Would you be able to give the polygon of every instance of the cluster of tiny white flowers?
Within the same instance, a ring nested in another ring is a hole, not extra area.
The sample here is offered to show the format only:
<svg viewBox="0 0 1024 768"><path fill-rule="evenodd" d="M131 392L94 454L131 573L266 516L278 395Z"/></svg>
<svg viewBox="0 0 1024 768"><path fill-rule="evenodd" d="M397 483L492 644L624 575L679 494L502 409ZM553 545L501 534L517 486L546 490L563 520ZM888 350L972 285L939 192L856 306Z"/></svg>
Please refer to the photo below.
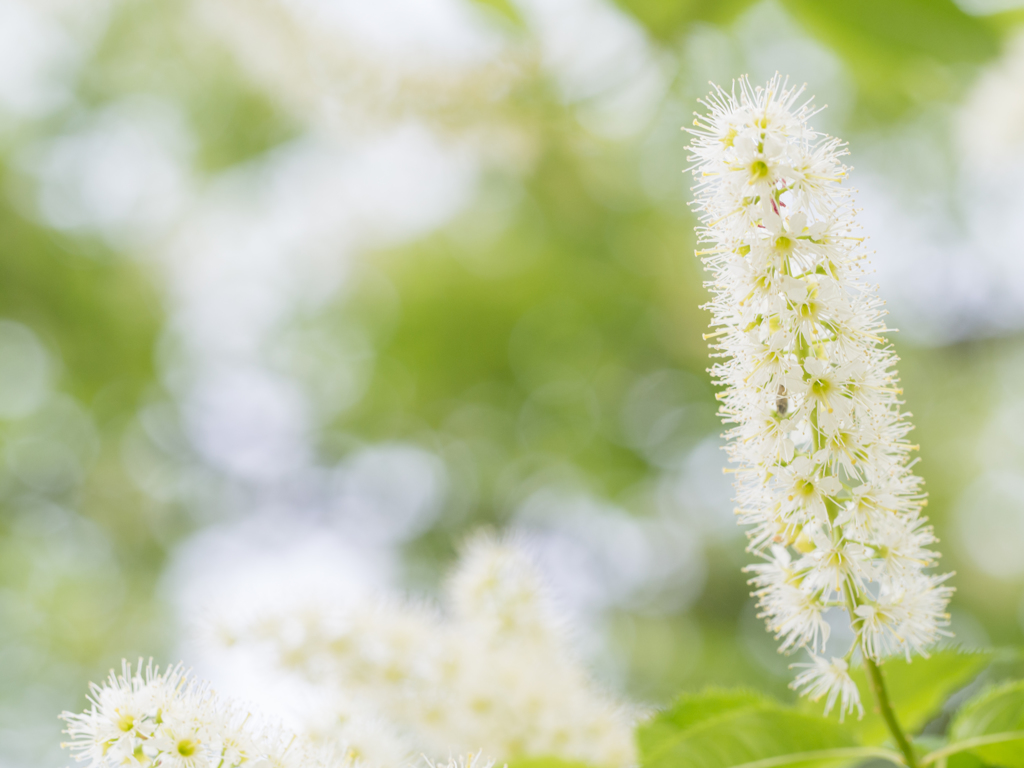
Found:
<svg viewBox="0 0 1024 768"><path fill-rule="evenodd" d="M443 764L426 758L425 762L429 768L493 768L495 761L492 759L487 759L480 753L469 753L463 756L452 756Z"/></svg>
<svg viewBox="0 0 1024 768"><path fill-rule="evenodd" d="M937 541L921 512L926 500L910 459L908 414L901 413L895 362L876 289L863 281L863 254L848 190L841 186L849 169L840 162L846 145L808 127L815 110L777 76L762 89L741 78L730 93L717 87L704 103L709 113L695 120L691 148L703 262L711 274L712 354L723 420L729 425L727 451L734 466L738 521L751 526L749 549L763 561L749 567L764 620L780 640L783 653L806 647L813 658L793 684L815 700L827 696L826 714L839 699L841 716L863 707L847 669L856 651L877 662L894 653L925 653L948 626L946 576L927 573L939 555L928 548ZM824 658L829 632L826 610L845 609L857 639L842 657Z"/></svg>
<svg viewBox="0 0 1024 768"><path fill-rule="evenodd" d="M187 675L179 664L162 672L150 664L143 668L141 660L135 669L125 660L120 676L112 672L104 685L91 684L90 708L82 713L63 712L70 741L64 744L78 761L87 762L94 768L137 765L158 768L235 768L242 765L264 768L349 768L354 763L344 755L339 758L318 750L295 735L260 721L249 712L216 695L207 684Z"/></svg>
<svg viewBox="0 0 1024 768"><path fill-rule="evenodd" d="M609 766L626 766L635 762L632 732L636 714L604 693L573 654L529 556L516 546L482 536L469 543L446 588L447 612L426 604L388 599L342 607L315 603L265 614L225 633L233 647L271 647L280 666L316 684L326 696L348 702L347 708L377 717L406 739L415 751L436 757L479 749L504 761L523 756L551 756Z"/></svg>

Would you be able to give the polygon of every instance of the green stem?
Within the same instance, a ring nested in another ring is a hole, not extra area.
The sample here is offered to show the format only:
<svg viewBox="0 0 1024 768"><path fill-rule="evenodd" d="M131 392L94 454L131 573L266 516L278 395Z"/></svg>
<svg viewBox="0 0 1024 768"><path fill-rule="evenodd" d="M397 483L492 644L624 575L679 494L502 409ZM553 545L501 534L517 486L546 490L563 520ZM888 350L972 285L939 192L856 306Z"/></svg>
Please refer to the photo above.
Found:
<svg viewBox="0 0 1024 768"><path fill-rule="evenodd" d="M891 705L880 668L872 659L865 657L864 661L868 672L869 680L881 714L905 759L908 768L917 768L917 762L910 744L899 724Z"/></svg>
<svg viewBox="0 0 1024 768"><path fill-rule="evenodd" d="M868 669L871 686L883 717L898 746L908 768L919 768L911 746L900 726L890 703L880 668L872 659L865 657L865 663ZM823 438L818 423L818 405L810 411L810 423L812 430L813 449L816 454L823 446ZM852 626L856 629L857 619L856 608L859 603L851 585L847 583L844 587L847 607ZM842 536L842 529L834 523L838 511L829 507L829 519L832 530L833 541L838 542ZM811 348L803 342L798 342L795 352L801 367L811 354ZM783 263L783 274L789 274L788 256ZM752 764L760 768L761 763ZM770 768L766 762L764 768ZM835 502L830 499L834 507Z"/></svg>

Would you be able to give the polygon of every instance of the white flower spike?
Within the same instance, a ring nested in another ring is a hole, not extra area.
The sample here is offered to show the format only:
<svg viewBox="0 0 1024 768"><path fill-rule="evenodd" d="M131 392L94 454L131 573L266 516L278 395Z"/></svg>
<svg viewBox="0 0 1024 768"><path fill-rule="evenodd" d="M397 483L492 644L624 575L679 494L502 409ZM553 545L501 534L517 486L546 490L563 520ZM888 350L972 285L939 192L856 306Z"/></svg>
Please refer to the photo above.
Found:
<svg viewBox="0 0 1024 768"><path fill-rule="evenodd" d="M922 515L925 499L906 437L911 427L901 409L895 353L887 340L881 300L863 278L862 238L856 235L851 195L842 185L849 169L839 161L847 149L839 140L814 131L808 123L816 111L802 91L776 76L763 89L742 78L728 92L716 86L690 131L699 241L711 292L713 377L724 389L719 394L730 462L734 464L738 521L750 526L750 550L764 562L749 567L763 619L782 641L780 652L806 648L813 659L793 684L814 699L827 697L826 713L838 701L841 716L862 708L848 669L855 651L876 663L892 653L923 654L947 630L948 577L925 573L939 556L927 547L937 541ZM845 610L857 639L842 657L824 660L830 630L823 614L830 608Z"/></svg>

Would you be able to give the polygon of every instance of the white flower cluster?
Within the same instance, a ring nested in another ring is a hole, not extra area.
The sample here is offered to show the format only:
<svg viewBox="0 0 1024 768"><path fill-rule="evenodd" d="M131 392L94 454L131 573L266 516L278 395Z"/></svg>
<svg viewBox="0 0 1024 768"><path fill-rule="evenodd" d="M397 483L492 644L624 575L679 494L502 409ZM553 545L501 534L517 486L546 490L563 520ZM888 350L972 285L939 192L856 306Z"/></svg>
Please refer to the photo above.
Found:
<svg viewBox="0 0 1024 768"><path fill-rule="evenodd" d="M730 425L727 450L735 471L739 522L750 525L750 549L764 561L749 568L764 619L780 640L783 653L806 647L813 658L793 684L816 700L827 695L827 712L839 697L841 715L862 707L847 668L856 650L876 662L893 653L924 653L949 624L945 609L952 590L943 584L947 576L927 573L939 555L927 548L937 541L921 512L926 500L910 460L909 423L901 411L894 355L875 288L863 282L863 255L849 192L841 186L848 170L840 161L845 145L808 127L814 111L809 101L798 103L802 92L776 77L763 89L742 78L730 93L718 87L704 103L710 113L694 122L691 160L696 181L694 202L704 226L697 228L705 266L711 273L712 352L723 420ZM831 608L846 610L857 640L841 657L823 658L830 632L825 613Z"/></svg>
<svg viewBox="0 0 1024 768"><path fill-rule="evenodd" d="M179 665L161 672L150 664L143 668L141 660L135 669L125 660L120 676L111 671L107 684L91 686L90 709L83 713L62 713L71 741L64 744L78 761L87 762L95 768L121 766L153 766L157 768L234 768L245 765L261 768L350 768L352 761L347 755L335 758L282 729L262 723L249 712L218 696L204 683L188 676Z"/></svg>
<svg viewBox="0 0 1024 768"><path fill-rule="evenodd" d="M150 663L144 669L141 660L135 670L124 660L120 676L112 671L105 685L91 685L91 708L83 713L62 713L71 741L65 744L76 759L96 768L137 765L153 768L357 768L370 765L358 749L348 745L337 751L316 746L313 741L262 721L248 711L214 693L207 683L188 676L179 665L161 672ZM495 763L478 752L451 756L444 762L427 761L428 768L491 768ZM405 752L386 768L410 768L417 760Z"/></svg>
<svg viewBox="0 0 1024 768"><path fill-rule="evenodd" d="M360 603L348 608L314 602L261 615L227 631L214 632L237 649L271 649L280 667L310 681L338 710L333 722L342 741L352 741L345 731L352 712L383 724L414 751L437 757L478 749L503 761L525 756L553 756L605 766L626 766L635 762L632 729L636 714L601 691L568 648L563 629L552 610L542 584L528 556L516 546L482 536L470 542L446 588L447 611L395 599Z"/></svg>

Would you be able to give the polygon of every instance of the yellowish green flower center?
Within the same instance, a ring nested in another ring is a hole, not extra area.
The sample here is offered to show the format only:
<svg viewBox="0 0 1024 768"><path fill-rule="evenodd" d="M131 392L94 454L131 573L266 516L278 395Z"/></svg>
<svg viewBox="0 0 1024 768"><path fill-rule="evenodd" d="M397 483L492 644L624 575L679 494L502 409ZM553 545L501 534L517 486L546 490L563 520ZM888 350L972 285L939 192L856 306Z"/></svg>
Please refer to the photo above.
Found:
<svg viewBox="0 0 1024 768"><path fill-rule="evenodd" d="M120 713L119 711L116 723L117 728L123 732L130 732L134 727L134 716L129 713Z"/></svg>
<svg viewBox="0 0 1024 768"><path fill-rule="evenodd" d="M793 545L796 550L802 554L806 554L815 550L816 546L813 540L808 533L807 530L802 530Z"/></svg>
<svg viewBox="0 0 1024 768"><path fill-rule="evenodd" d="M813 495L815 488L814 484L808 480L798 480L795 484L795 490L798 495L805 497Z"/></svg>
<svg viewBox="0 0 1024 768"><path fill-rule="evenodd" d="M749 167L751 182L759 181L768 177L769 173L768 165L762 160L755 160Z"/></svg>

